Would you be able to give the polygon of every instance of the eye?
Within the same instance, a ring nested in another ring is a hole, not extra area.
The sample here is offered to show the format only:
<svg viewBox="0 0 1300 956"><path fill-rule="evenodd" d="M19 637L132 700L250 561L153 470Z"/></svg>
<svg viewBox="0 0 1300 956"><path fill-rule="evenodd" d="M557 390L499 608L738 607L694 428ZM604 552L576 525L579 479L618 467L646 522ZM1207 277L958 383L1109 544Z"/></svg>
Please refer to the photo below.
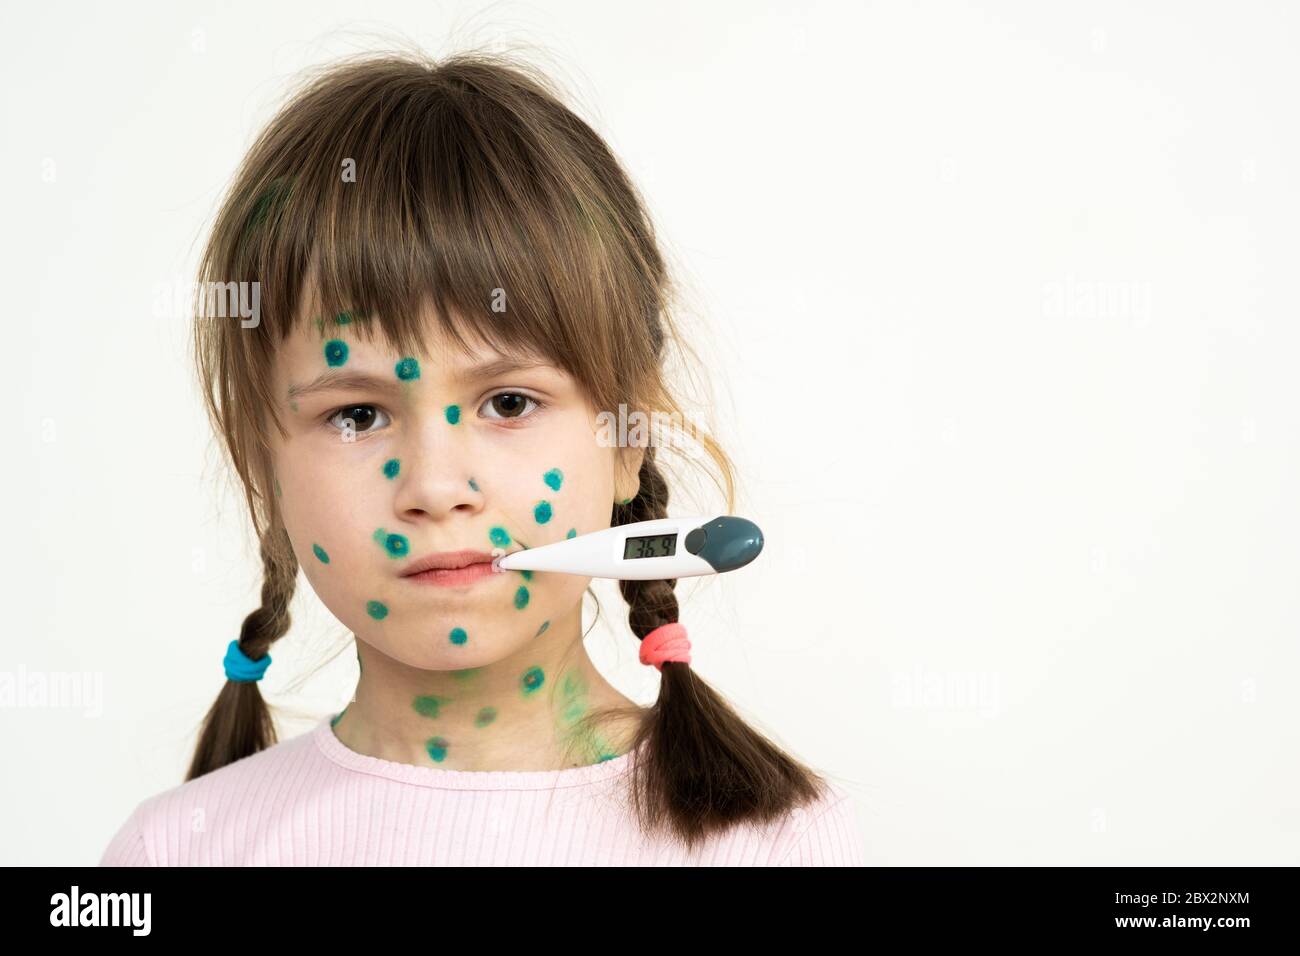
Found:
<svg viewBox="0 0 1300 956"><path fill-rule="evenodd" d="M501 420L526 418L536 415L538 410L545 407L542 402L522 393L508 392L500 392L486 400L480 410L491 407L494 411L498 412ZM535 411L528 415L524 414L523 409L529 401L535 406ZM487 415L488 419L499 416Z"/></svg>
<svg viewBox="0 0 1300 956"><path fill-rule="evenodd" d="M372 405L361 404L350 406L345 406L334 411L327 420L327 424L342 432L346 426L346 420L351 419L353 430L357 433L364 433L376 430L384 424L388 424L388 418L385 412ZM380 425L375 425L376 419L380 420Z"/></svg>

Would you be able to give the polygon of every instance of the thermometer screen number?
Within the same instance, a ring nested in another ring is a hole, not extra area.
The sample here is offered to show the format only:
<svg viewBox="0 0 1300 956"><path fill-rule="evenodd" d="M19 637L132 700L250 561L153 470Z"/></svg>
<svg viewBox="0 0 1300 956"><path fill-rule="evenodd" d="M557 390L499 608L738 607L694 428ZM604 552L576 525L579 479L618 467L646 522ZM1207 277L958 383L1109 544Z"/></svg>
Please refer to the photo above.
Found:
<svg viewBox="0 0 1300 956"><path fill-rule="evenodd" d="M678 534L674 534L633 537L625 538L624 559L674 556Z"/></svg>

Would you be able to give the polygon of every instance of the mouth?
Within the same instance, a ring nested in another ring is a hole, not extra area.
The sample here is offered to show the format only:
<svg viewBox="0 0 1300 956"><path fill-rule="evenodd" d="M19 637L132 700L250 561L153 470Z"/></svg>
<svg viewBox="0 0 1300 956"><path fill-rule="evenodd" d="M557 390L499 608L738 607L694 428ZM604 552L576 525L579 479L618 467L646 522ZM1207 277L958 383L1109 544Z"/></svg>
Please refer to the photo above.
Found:
<svg viewBox="0 0 1300 956"><path fill-rule="evenodd" d="M493 573L492 554L475 550L430 554L411 562L402 572L402 577L413 583L446 587L463 587L471 585Z"/></svg>

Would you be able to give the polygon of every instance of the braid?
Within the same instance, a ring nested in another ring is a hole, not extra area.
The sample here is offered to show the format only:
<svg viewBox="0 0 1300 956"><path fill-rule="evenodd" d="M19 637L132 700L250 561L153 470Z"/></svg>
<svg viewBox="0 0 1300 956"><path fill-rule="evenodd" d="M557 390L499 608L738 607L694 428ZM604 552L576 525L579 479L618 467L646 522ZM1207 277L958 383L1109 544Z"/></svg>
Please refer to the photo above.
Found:
<svg viewBox="0 0 1300 956"><path fill-rule="evenodd" d="M639 640L661 625L678 621L679 609L674 589L677 582L673 580L625 580L620 582L620 589L629 606L629 623L632 631ZM636 496L626 505L616 504L614 510L613 525L626 524L667 517L668 487L654 460L654 446L648 446L640 470L640 487Z"/></svg>
<svg viewBox="0 0 1300 956"><path fill-rule="evenodd" d="M191 764L186 776L187 781L267 748L277 741L270 710L255 681L237 682L228 679L205 717ZM295 589L298 565L284 529L277 525L260 535L260 552L264 569L260 606L245 617L240 629L239 648L250 659L259 660L269 652L271 645L288 631L291 621L288 608Z"/></svg>
<svg viewBox="0 0 1300 956"><path fill-rule="evenodd" d="M643 715L631 746L645 755L633 763L629 794L643 833L667 832L691 852L709 837L744 821L765 824L818 796L822 779L750 726L686 662L668 661L663 661L657 701ZM677 622L679 611L674 580L620 581L620 590L628 602L630 628L640 640L661 624ZM667 517L668 486L654 459L654 445L649 446L640 468L640 492L628 503L614 506L614 525Z"/></svg>

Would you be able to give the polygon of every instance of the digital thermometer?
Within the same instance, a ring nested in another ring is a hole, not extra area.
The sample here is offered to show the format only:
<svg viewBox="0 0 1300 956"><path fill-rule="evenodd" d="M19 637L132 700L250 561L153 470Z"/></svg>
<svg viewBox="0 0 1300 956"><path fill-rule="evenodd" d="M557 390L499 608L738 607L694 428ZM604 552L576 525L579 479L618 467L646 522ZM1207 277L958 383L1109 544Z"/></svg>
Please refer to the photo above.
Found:
<svg viewBox="0 0 1300 956"><path fill-rule="evenodd" d="M753 522L734 516L690 517L656 519L612 527L539 547L517 551L494 558L492 564L495 571L519 570L556 572L623 580L666 580L729 571L750 563L763 549L763 533Z"/></svg>

